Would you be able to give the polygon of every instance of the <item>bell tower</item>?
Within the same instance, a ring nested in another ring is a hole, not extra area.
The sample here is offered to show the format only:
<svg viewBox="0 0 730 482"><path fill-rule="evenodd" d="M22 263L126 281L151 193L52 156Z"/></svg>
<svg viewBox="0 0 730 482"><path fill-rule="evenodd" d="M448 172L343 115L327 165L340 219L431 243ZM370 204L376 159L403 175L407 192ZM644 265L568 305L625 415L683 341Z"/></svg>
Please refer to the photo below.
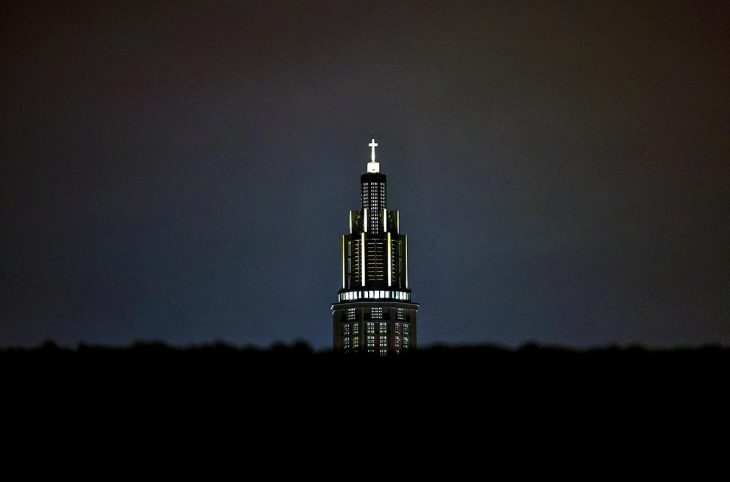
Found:
<svg viewBox="0 0 730 482"><path fill-rule="evenodd" d="M408 277L408 237L400 232L400 212L387 210L387 189L386 176L381 173L375 150L378 145L373 138L370 143L371 155L366 171L361 177L361 209L349 211L349 233L341 236L342 280L337 302L332 305L334 350L338 352L351 353L365 353L381 355L400 354L416 348L416 314L420 305L411 301L411 294Z"/></svg>

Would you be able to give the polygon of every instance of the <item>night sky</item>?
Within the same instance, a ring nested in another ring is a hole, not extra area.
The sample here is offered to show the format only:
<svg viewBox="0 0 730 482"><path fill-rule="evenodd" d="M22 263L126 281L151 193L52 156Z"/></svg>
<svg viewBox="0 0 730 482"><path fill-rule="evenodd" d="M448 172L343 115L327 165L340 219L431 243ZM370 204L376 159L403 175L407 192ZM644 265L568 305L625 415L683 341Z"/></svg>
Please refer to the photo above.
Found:
<svg viewBox="0 0 730 482"><path fill-rule="evenodd" d="M441 2L233 2L4 2L0 19L0 345L35 345L49 338L67 346L79 343L127 344L142 339L184 345L219 340L239 345L307 340L318 349L331 346L331 307L340 284L340 236L347 230L348 210L359 208L359 176L365 169L372 131L377 139L382 171L389 176L389 208L401 210L401 231L409 235L410 282L419 310L419 343L493 343L516 345L529 341L583 346L629 343L660 345L730 342L730 2Z"/></svg>

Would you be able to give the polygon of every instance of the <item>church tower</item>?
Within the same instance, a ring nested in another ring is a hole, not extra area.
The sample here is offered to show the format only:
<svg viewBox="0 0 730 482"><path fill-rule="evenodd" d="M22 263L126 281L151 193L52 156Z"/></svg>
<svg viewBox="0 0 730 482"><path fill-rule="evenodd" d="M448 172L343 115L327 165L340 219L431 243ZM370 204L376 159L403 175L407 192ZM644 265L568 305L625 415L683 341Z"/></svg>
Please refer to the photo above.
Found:
<svg viewBox="0 0 730 482"><path fill-rule="evenodd" d="M367 165L367 171L361 177L361 209L349 212L349 233L341 237L342 260L341 288L338 294L338 301L332 305L334 348L335 352L376 354L382 356L407 352L416 348L416 315L419 305L412 302L408 276L408 237L400 233L400 219L398 211L388 211L387 206L386 176L380 172L380 166L375 155L375 149L378 145L373 138L369 145L371 149L371 158Z"/></svg>

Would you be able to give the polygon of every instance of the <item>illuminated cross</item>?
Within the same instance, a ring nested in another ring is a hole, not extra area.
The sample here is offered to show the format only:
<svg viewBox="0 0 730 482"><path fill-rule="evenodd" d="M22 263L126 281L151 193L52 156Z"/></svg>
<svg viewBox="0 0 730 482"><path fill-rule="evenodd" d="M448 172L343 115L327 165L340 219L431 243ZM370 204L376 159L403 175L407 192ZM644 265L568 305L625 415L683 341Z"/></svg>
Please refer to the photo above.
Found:
<svg viewBox="0 0 730 482"><path fill-rule="evenodd" d="M375 162L375 149L379 144L375 142L375 141L374 137L371 142L371 143L367 144L371 147L371 162Z"/></svg>

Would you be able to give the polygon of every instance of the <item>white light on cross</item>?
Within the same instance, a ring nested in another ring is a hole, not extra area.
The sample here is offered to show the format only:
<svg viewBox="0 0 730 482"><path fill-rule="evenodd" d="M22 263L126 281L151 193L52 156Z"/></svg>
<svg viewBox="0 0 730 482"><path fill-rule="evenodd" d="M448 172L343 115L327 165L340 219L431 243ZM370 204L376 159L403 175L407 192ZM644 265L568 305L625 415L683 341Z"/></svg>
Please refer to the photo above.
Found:
<svg viewBox="0 0 730 482"><path fill-rule="evenodd" d="M367 144L371 147L371 162L375 162L375 149L379 144L375 142L375 141L374 137L371 142L371 143Z"/></svg>

